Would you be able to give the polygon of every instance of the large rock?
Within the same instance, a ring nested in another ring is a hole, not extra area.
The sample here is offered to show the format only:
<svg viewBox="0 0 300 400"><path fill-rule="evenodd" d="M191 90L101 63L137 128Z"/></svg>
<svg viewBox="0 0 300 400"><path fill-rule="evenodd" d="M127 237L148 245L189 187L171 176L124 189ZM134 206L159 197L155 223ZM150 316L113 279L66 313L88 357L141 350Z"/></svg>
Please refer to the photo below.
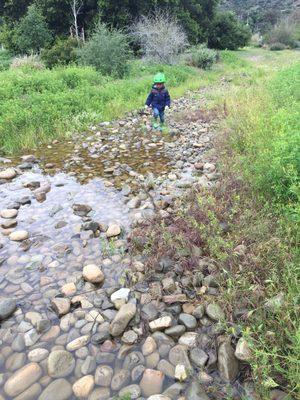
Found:
<svg viewBox="0 0 300 400"><path fill-rule="evenodd" d="M70 310L70 306L71 304L69 299L67 298L55 298L51 300L51 305L54 310L59 317L64 315L68 313Z"/></svg>
<svg viewBox="0 0 300 400"><path fill-rule="evenodd" d="M132 303L129 303L122 306L115 317L110 326L110 331L111 335L115 337L121 335L125 330L127 326L130 321L134 316L136 313L136 305Z"/></svg>
<svg viewBox="0 0 300 400"><path fill-rule="evenodd" d="M252 353L251 355L251 350L248 343L245 338L240 338L237 344L235 352L235 357L240 360L243 361L249 362L251 359Z"/></svg>
<svg viewBox="0 0 300 400"><path fill-rule="evenodd" d="M83 269L83 278L87 281L92 283L96 283L98 284L103 282L105 278L103 273L99 267L93 264L92 264L85 266Z"/></svg>
<svg viewBox="0 0 300 400"><path fill-rule="evenodd" d="M28 232L24 230L19 230L21 231L15 231L10 234L9 237L11 241L21 241L25 240L29 238L29 236Z"/></svg>
<svg viewBox="0 0 300 400"><path fill-rule="evenodd" d="M5 319L12 315L16 309L16 301L13 299L5 299L0 301L0 321Z"/></svg>
<svg viewBox="0 0 300 400"><path fill-rule="evenodd" d="M67 380L63 379L57 379L53 381L44 389L44 390L39 397L38 400L68 400L71 398L72 394L72 389L71 385Z"/></svg>
<svg viewBox="0 0 300 400"><path fill-rule="evenodd" d="M16 171L12 168L7 168L9 169L6 169L2 171L0 171L0 179L3 179L8 180L13 179L17 175Z"/></svg>
<svg viewBox="0 0 300 400"><path fill-rule="evenodd" d="M75 360L72 354L67 351L63 350L57 350L52 352L51 352L48 358L48 364L47 362L48 370L48 375L52 377L53 378L60 378L68 376L74 370L75 366Z"/></svg>
<svg viewBox="0 0 300 400"><path fill-rule="evenodd" d="M192 368L188 357L187 350L186 346L180 345L176 345L170 350L169 355L169 361L175 366L179 364L183 364L188 370L191 370Z"/></svg>
<svg viewBox="0 0 300 400"><path fill-rule="evenodd" d="M18 210L14 209L3 209L0 214L2 218L7 219L15 218L18 214Z"/></svg>
<svg viewBox="0 0 300 400"><path fill-rule="evenodd" d="M113 369L109 366L104 365L102 366L97 367L95 374L95 381L96 385L102 386L105 387L109 387L111 383L112 378L114 373Z"/></svg>
<svg viewBox="0 0 300 400"><path fill-rule="evenodd" d="M123 387L127 385L130 381L130 374L129 370L125 369L121 369L114 375L112 379L111 386L112 390L117 391L118 391Z"/></svg>
<svg viewBox="0 0 300 400"><path fill-rule="evenodd" d="M29 363L17 371L9 378L4 386L4 390L7 395L13 397L17 396L28 388L32 385L37 381L38 381L42 374L42 370L40 366L36 363Z"/></svg>
<svg viewBox="0 0 300 400"><path fill-rule="evenodd" d="M110 224L106 232L107 239L108 238L115 237L120 235L121 233L121 227L117 224Z"/></svg>
<svg viewBox="0 0 300 400"><path fill-rule="evenodd" d="M147 337L143 345L142 346L142 352L144 356L147 356L151 354L157 349L157 345L154 339L150 336L148 337Z"/></svg>
<svg viewBox="0 0 300 400"><path fill-rule="evenodd" d="M83 399L87 399L89 395L93 390L95 384L93 375L86 375L75 382L72 387L74 395L78 398Z"/></svg>
<svg viewBox="0 0 300 400"><path fill-rule="evenodd" d="M225 314L219 305L215 303L210 303L212 304L208 304L206 308L206 314L214 321L220 321L225 319Z"/></svg>
<svg viewBox="0 0 300 400"><path fill-rule="evenodd" d="M189 330L195 329L197 326L197 321L195 317L191 315L185 313L181 313L179 316L179 317L178 321L182 324Z"/></svg>
<svg viewBox="0 0 300 400"><path fill-rule="evenodd" d="M195 348L191 350L190 354L190 358L193 363L197 366L201 368L203 368L205 365L209 357L208 356L202 349L198 348Z"/></svg>
<svg viewBox="0 0 300 400"><path fill-rule="evenodd" d="M160 371L158 371L150 369L146 369L143 375L143 377L140 383L141 390L144 397L149 397L149 396L162 393L164 378L164 374Z"/></svg>
<svg viewBox="0 0 300 400"><path fill-rule="evenodd" d="M221 378L225 381L233 381L235 380L238 373L239 368L239 364L234 354L234 351L231 345L229 340L227 340L221 344L218 351L218 367Z"/></svg>

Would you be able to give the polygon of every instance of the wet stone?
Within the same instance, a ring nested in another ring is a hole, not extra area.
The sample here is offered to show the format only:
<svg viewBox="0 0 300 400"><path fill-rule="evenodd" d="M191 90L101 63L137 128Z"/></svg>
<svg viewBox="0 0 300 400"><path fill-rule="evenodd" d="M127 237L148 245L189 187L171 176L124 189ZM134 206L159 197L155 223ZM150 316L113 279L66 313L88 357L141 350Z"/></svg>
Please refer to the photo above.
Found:
<svg viewBox="0 0 300 400"><path fill-rule="evenodd" d="M37 381L41 377L42 373L40 366L36 363L29 363L14 373L6 382L4 386L4 390L7 395L13 397L17 396Z"/></svg>
<svg viewBox="0 0 300 400"><path fill-rule="evenodd" d="M52 351L49 356L48 359L47 366L48 364L48 375L54 378L60 378L65 377L72 373L75 367L75 360L71 353L67 351L63 350L59 350L55 351Z"/></svg>
<svg viewBox="0 0 300 400"><path fill-rule="evenodd" d="M112 379L111 386L112 390L117 391L118 391L123 387L127 385L130 381L130 372L126 369L121 369L114 375Z"/></svg>
<svg viewBox="0 0 300 400"><path fill-rule="evenodd" d="M165 330L166 335L168 335L175 338L180 336L184 334L186 330L186 327L182 325L176 325L174 326L169 328Z"/></svg>
<svg viewBox="0 0 300 400"><path fill-rule="evenodd" d="M16 309L16 301L13 299L6 299L4 300L0 300L0 321L1 321L7 318L13 314Z"/></svg>
<svg viewBox="0 0 300 400"><path fill-rule="evenodd" d="M195 348L191 350L190 354L190 358L193 363L197 366L201 368L203 368L205 365L208 359L208 355L201 349L197 348Z"/></svg>
<svg viewBox="0 0 300 400"><path fill-rule="evenodd" d="M105 387L109 387L111 383L114 372L112 368L109 366L104 365L102 366L97 367L95 374L95 381L96 385L102 386Z"/></svg>
<svg viewBox="0 0 300 400"><path fill-rule="evenodd" d="M186 328L190 330L195 329L197 325L197 321L195 317L189 314L188 314L183 313L179 315L179 319L178 320L181 324L185 325Z"/></svg>
<svg viewBox="0 0 300 400"><path fill-rule="evenodd" d="M160 371L158 371L150 369L146 369L143 375L143 377L140 383L141 390L144 397L149 397L149 396L162 393L163 384L164 380L164 374Z"/></svg>
<svg viewBox="0 0 300 400"><path fill-rule="evenodd" d="M139 398L141 394L141 388L138 386L140 385L132 384L134 385L127 386L120 390L119 392L119 396L122 397L126 396L126 395L130 397L130 399L135 400Z"/></svg>

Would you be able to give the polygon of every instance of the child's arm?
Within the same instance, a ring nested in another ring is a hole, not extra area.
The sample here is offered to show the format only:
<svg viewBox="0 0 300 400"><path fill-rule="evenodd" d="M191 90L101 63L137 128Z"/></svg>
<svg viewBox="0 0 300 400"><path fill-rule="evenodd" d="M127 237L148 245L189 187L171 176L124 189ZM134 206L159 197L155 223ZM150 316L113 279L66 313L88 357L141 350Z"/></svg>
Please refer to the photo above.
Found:
<svg viewBox="0 0 300 400"><path fill-rule="evenodd" d="M170 95L167 89L166 91L166 107L170 107L171 103L171 100Z"/></svg>
<svg viewBox="0 0 300 400"><path fill-rule="evenodd" d="M150 106L151 106L151 104L153 100L153 95L152 91L151 91L147 98L145 105Z"/></svg>

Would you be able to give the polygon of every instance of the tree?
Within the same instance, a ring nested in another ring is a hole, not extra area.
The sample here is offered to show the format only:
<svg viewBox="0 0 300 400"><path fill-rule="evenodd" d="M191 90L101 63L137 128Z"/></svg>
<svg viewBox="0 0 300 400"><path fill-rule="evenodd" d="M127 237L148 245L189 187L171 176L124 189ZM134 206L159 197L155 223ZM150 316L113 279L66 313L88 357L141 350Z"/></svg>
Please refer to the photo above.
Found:
<svg viewBox="0 0 300 400"><path fill-rule="evenodd" d="M214 20L209 34L208 41L208 45L210 48L235 50L239 48L247 45L251 37L251 32L248 26L239 21L233 13L229 12L221 12L217 14Z"/></svg>
<svg viewBox="0 0 300 400"><path fill-rule="evenodd" d="M33 52L37 53L43 48L49 45L52 39L52 35L40 10L35 4L28 7L27 13L21 20L16 29L17 37L17 45L20 51L27 54Z"/></svg>
<svg viewBox="0 0 300 400"><path fill-rule="evenodd" d="M71 0L70 4L72 12L73 22L72 26L71 27L72 33L74 30L75 37L79 42L80 37L78 25L78 16L81 14L83 6L83 0Z"/></svg>

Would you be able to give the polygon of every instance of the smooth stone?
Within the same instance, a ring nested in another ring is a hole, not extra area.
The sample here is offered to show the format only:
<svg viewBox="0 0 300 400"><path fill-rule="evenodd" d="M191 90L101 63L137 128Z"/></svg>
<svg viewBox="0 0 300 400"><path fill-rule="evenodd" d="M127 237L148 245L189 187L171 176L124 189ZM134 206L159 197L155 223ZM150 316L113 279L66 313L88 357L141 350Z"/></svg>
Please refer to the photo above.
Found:
<svg viewBox="0 0 300 400"><path fill-rule="evenodd" d="M251 360L252 356L251 350L248 343L245 338L240 338L237 344L235 352L235 356L237 359L245 362L249 362Z"/></svg>
<svg viewBox="0 0 300 400"><path fill-rule="evenodd" d="M154 331L163 330L170 327L172 324L172 319L170 316L166 316L157 319L150 322L149 325L150 330L154 332Z"/></svg>
<svg viewBox="0 0 300 400"><path fill-rule="evenodd" d="M160 356L158 352L154 352L146 357L146 364L147 368L153 369L156 368L158 363L160 359Z"/></svg>
<svg viewBox="0 0 300 400"><path fill-rule="evenodd" d="M154 339L150 336L148 337L147 337L143 345L142 346L142 352L144 356L147 356L154 352L157 348L157 345Z"/></svg>
<svg viewBox="0 0 300 400"><path fill-rule="evenodd" d="M44 390L39 397L38 400L68 400L71 398L72 394L72 388L70 383L65 379L57 379L53 381L44 389Z"/></svg>
<svg viewBox="0 0 300 400"><path fill-rule="evenodd" d="M123 343L128 344L133 344L137 342L138 338L138 337L137 333L132 330L125 332L124 333L121 339Z"/></svg>
<svg viewBox="0 0 300 400"><path fill-rule="evenodd" d="M24 230L19 230L21 231L15 231L10 234L9 237L11 241L23 241L29 238L29 236L28 232Z"/></svg>
<svg viewBox="0 0 300 400"><path fill-rule="evenodd" d="M197 366L201 368L203 368L205 365L208 359L208 355L201 349L197 348L195 348L191 350L190 354L190 358L193 363Z"/></svg>
<svg viewBox="0 0 300 400"><path fill-rule="evenodd" d="M130 381L130 372L126 369L121 369L114 375L111 382L111 386L112 390L117 391L118 391L123 387L127 385Z"/></svg>
<svg viewBox="0 0 300 400"><path fill-rule="evenodd" d="M110 224L106 232L106 237L109 238L119 236L121 233L121 227L117 224Z"/></svg>
<svg viewBox="0 0 300 400"><path fill-rule="evenodd" d="M69 351L73 351L77 350L82 347L86 346L86 345L89 341L90 337L89 335L85 335L75 339L67 344L66 349Z"/></svg>
<svg viewBox="0 0 300 400"><path fill-rule="evenodd" d="M32 400L37 399L37 398L40 394L42 392L42 388L40 384L39 383L35 383L23 392L18 396L13 399L16 400Z"/></svg>
<svg viewBox="0 0 300 400"><path fill-rule="evenodd" d="M192 330L190 329L195 329L197 326L197 321L195 317L189 314L183 313L181 313L178 320L181 324L185 325L186 328Z"/></svg>
<svg viewBox="0 0 300 400"><path fill-rule="evenodd" d="M12 315L15 311L17 307L16 302L14 299L5 299L0 301L0 321L1 321L7 318Z"/></svg>
<svg viewBox="0 0 300 400"><path fill-rule="evenodd" d="M132 303L129 303L122 306L115 317L110 326L110 331L111 335L115 337L121 335L125 330L127 326L131 319L135 316L136 312L136 305Z"/></svg>
<svg viewBox="0 0 300 400"><path fill-rule="evenodd" d="M175 377L175 368L171 363L166 360L162 359L164 360L160 360L157 366L157 369L162 372L168 377L172 379L176 378Z"/></svg>
<svg viewBox="0 0 300 400"><path fill-rule="evenodd" d="M100 284L101 283L103 282L105 278L103 273L99 267L97 265L93 264L89 264L89 265L84 266L83 271L83 277L87 282Z"/></svg>
<svg viewBox="0 0 300 400"><path fill-rule="evenodd" d="M39 362L43 360L48 357L49 353L50 352L46 349L42 348L38 348L33 350L32 350L28 353L28 357L29 361L34 362Z"/></svg>
<svg viewBox="0 0 300 400"><path fill-rule="evenodd" d="M47 367L48 365L48 375L52 377L53 378L62 378L67 376L71 374L75 367L75 360L72 354L67 351L63 350L57 350L51 352L48 358Z"/></svg>
<svg viewBox="0 0 300 400"><path fill-rule="evenodd" d="M111 302L113 302L113 303L118 300L125 300L125 302L127 302L129 297L130 291L130 289L126 288L121 288L112 294L110 298Z"/></svg>
<svg viewBox="0 0 300 400"><path fill-rule="evenodd" d="M140 385L141 390L144 397L149 397L149 396L162 393L163 384L165 375L160 371L150 369L146 369L141 380Z"/></svg>
<svg viewBox="0 0 300 400"><path fill-rule="evenodd" d="M94 388L95 383L94 380L94 376L92 375L86 375L75 382L72 387L74 395L78 398L81 399L85 399L90 395Z"/></svg>
<svg viewBox="0 0 300 400"><path fill-rule="evenodd" d="M10 180L14 178L14 176L15 178L17 174L16 172L13 168L10 168L0 171L0 179Z"/></svg>
<svg viewBox="0 0 300 400"><path fill-rule="evenodd" d="M146 400L171 400L171 398L167 396L160 394L155 394L157 395L153 395L147 398L149 399Z"/></svg>
<svg viewBox="0 0 300 400"><path fill-rule="evenodd" d="M197 344L197 340L198 334L195 332L186 332L180 337L178 343L181 345L187 346L187 347L191 348L196 346Z"/></svg>
<svg viewBox="0 0 300 400"><path fill-rule="evenodd" d="M120 398L127 396L132 400L135 400L139 398L141 394L141 387L140 389L139 385L133 384L128 386L127 386L120 390L119 393Z"/></svg>
<svg viewBox="0 0 300 400"><path fill-rule="evenodd" d="M168 396L166 397L169 398L173 400L176 400L180 398L180 395L184 395L183 394L186 388L186 384L177 382L167 388L163 393L164 396Z"/></svg>
<svg viewBox="0 0 300 400"><path fill-rule="evenodd" d="M227 382L231 382L235 380L237 376L239 369L239 363L234 354L234 351L231 345L229 340L227 340L220 345L218 352L218 368L220 375L223 380Z"/></svg>
<svg viewBox="0 0 300 400"><path fill-rule="evenodd" d="M188 356L187 351L187 347L179 344L175 346L170 350L169 355L169 362L175 366L179 364L183 364L188 370L192 369Z"/></svg>
<svg viewBox="0 0 300 400"><path fill-rule="evenodd" d="M93 373L96 368L96 361L95 357L88 355L90 356L87 356L82 365L81 370L81 371L83 375L87 375Z"/></svg>
<svg viewBox="0 0 300 400"><path fill-rule="evenodd" d="M186 327L182 325L175 325L165 330L165 334L176 338L184 334L186 330Z"/></svg>
<svg viewBox="0 0 300 400"><path fill-rule="evenodd" d="M186 393L186 400L210 400L208 396L205 391L199 383L195 381L193 381L189 386Z"/></svg>
<svg viewBox="0 0 300 400"><path fill-rule="evenodd" d="M207 305L206 310L206 314L214 321L218 321L225 320L225 314L224 312L218 304L214 303L211 303Z"/></svg>
<svg viewBox="0 0 300 400"><path fill-rule="evenodd" d="M51 300L51 305L54 310L58 316L62 316L68 313L70 310L71 303L69 299L65 298L55 298Z"/></svg>
<svg viewBox="0 0 300 400"><path fill-rule="evenodd" d="M142 365L137 365L131 372L131 377L133 382L141 381L140 380L146 368Z"/></svg>
<svg viewBox="0 0 300 400"><path fill-rule="evenodd" d="M105 387L109 387L111 383L114 373L113 369L109 366L104 365L102 366L97 367L95 374L95 384L101 386Z"/></svg>
<svg viewBox="0 0 300 400"><path fill-rule="evenodd" d="M5 363L5 368L10 371L13 372L19 369L25 365L26 359L26 355L23 353L12 353L7 359Z"/></svg>
<svg viewBox="0 0 300 400"><path fill-rule="evenodd" d="M18 214L18 210L14 209L3 209L2 211L1 209L0 216L5 219L10 219L15 218Z"/></svg>
<svg viewBox="0 0 300 400"><path fill-rule="evenodd" d="M40 366L36 363L29 363L14 373L7 381L4 386L4 390L7 395L14 397L18 395L23 392L38 380L42 375L42 370Z"/></svg>
<svg viewBox="0 0 300 400"><path fill-rule="evenodd" d="M98 389L94 389L92 393L90 395L88 399L89 400L107 400L111 399L110 390L109 388L96 388Z"/></svg>

